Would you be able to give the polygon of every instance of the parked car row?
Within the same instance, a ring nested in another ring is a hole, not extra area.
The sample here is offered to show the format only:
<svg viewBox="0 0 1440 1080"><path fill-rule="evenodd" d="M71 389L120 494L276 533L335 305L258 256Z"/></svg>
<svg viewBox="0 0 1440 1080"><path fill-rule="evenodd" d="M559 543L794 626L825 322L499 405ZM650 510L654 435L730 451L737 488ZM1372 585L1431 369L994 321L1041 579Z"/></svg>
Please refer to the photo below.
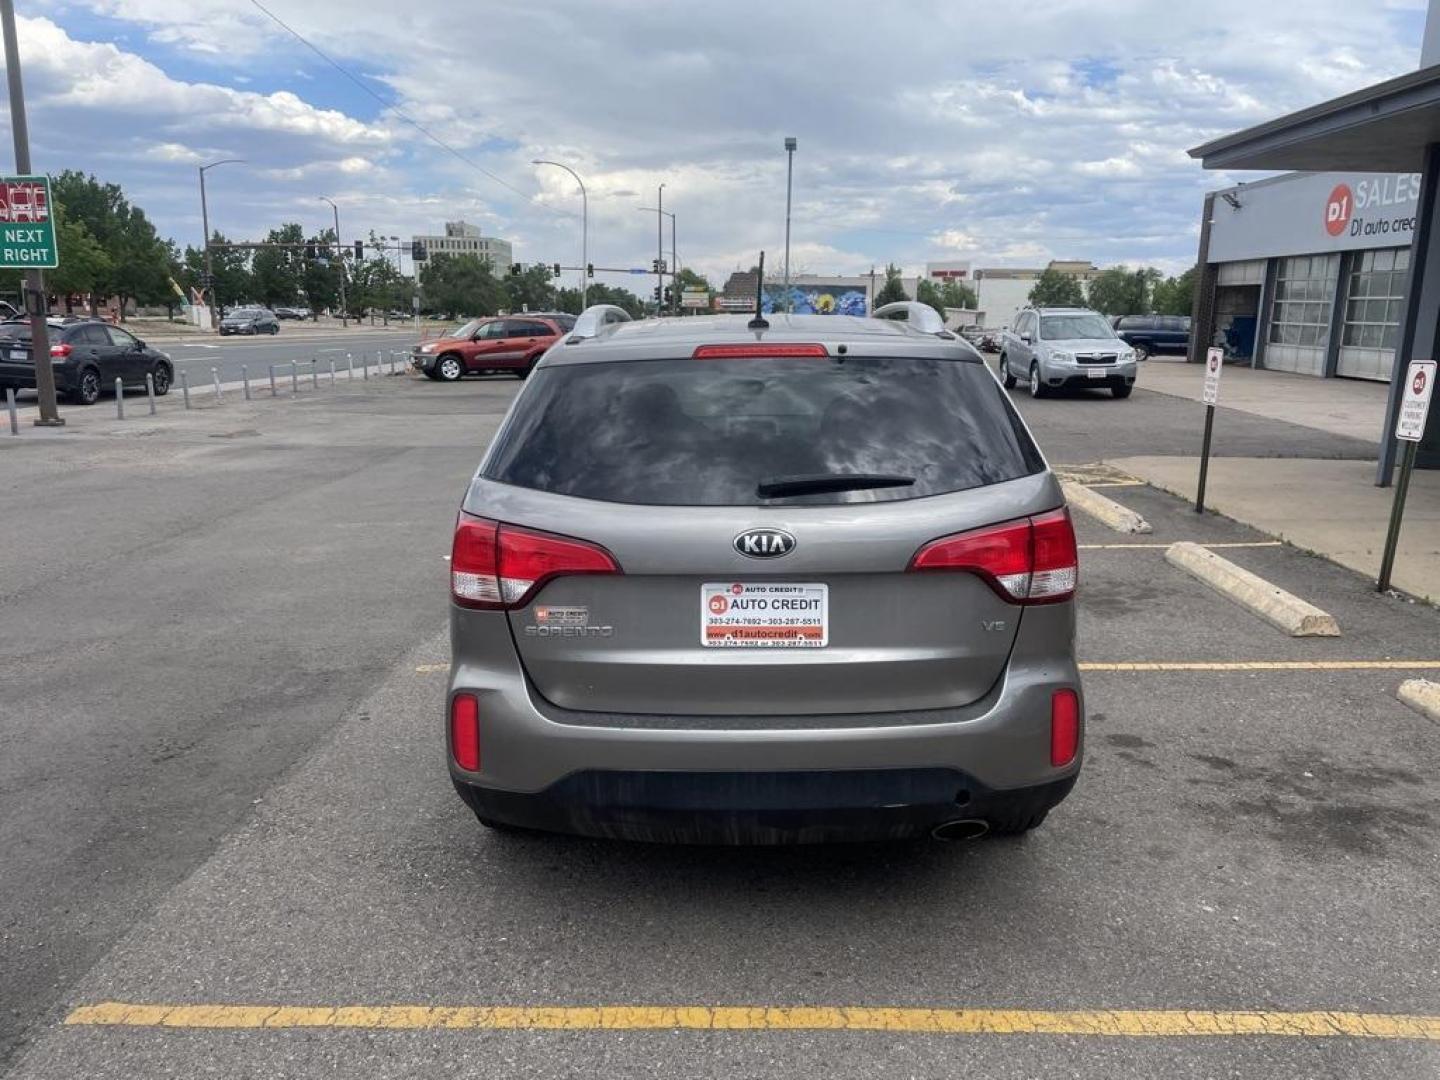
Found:
<svg viewBox="0 0 1440 1080"><path fill-rule="evenodd" d="M96 319L51 319L47 320L50 359L57 390L75 404L92 405L104 390L112 389L117 378L127 387L142 387L149 374L156 395L166 395L174 379L173 366L167 354L151 348L127 331ZM0 390L36 388L35 362L32 353L31 323L27 318L0 321Z"/></svg>
<svg viewBox="0 0 1440 1080"><path fill-rule="evenodd" d="M1138 359L1143 360L1156 353L1183 353L1189 351L1191 320L1189 316L1147 315L1126 315L1112 318L1112 324L1119 337L1136 351Z"/></svg>

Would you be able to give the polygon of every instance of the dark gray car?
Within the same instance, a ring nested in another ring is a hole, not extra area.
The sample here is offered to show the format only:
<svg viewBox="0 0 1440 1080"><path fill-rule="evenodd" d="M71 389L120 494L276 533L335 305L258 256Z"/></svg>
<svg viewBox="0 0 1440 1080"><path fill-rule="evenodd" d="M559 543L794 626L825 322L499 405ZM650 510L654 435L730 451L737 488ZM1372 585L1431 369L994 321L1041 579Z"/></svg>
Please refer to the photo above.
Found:
<svg viewBox="0 0 1440 1080"><path fill-rule="evenodd" d="M909 324L867 318L774 315L763 329L748 329L744 315L630 323L618 308L595 308L545 355L494 439L462 504L452 550L452 653L447 732L449 768L457 789L483 823L659 841L784 842L1026 832L1069 792L1080 769L1083 709L1074 645L1077 544L1059 486L998 382L971 346L916 313Z"/></svg>

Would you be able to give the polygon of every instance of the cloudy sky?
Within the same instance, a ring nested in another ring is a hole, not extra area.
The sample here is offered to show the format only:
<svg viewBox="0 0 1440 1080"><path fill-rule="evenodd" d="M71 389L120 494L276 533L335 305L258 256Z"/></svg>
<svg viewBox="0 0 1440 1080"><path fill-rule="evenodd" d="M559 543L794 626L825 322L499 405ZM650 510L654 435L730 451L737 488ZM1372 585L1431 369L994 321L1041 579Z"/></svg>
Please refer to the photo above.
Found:
<svg viewBox="0 0 1440 1080"><path fill-rule="evenodd" d="M583 175L590 192L590 258L601 266L648 266L655 247L655 190L677 214L679 259L717 278L783 246L786 135L797 136L792 264L796 271L858 273L891 260L914 272L935 259L970 259L977 265L1037 265L1052 257L1153 264L1175 272L1193 258L1201 192L1240 177L1202 173L1183 151L1207 139L1417 66L1424 0L1304 0L1303 4L1229 0L1007 0L686 4L645 0L454 4L453 0L261 0L268 10L346 69L334 68L249 0L19 0L20 36L37 170L84 169L121 184L169 237L195 244L202 238L195 164L228 156L249 162L209 173L211 224L235 238L257 238L282 220L319 228L331 220L322 194L340 203L345 235L430 233L457 216L514 241L521 260L579 262L579 197L567 174L530 165L532 158L562 159ZM406 116L460 152L458 158L426 138Z"/></svg>

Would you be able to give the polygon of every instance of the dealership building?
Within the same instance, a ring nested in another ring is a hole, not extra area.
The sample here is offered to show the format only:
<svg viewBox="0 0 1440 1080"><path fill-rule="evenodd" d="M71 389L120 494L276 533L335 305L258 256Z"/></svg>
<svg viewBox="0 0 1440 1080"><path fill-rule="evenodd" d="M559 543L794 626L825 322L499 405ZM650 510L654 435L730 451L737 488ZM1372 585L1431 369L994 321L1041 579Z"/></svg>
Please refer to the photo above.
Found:
<svg viewBox="0 0 1440 1080"><path fill-rule="evenodd" d="M1421 182L1419 173L1306 172L1282 175L1213 192L1205 198L1199 254L1207 272L1202 276L1196 342L1208 344L1223 336L1232 354L1258 367L1312 376L1391 381L1405 299Z"/></svg>

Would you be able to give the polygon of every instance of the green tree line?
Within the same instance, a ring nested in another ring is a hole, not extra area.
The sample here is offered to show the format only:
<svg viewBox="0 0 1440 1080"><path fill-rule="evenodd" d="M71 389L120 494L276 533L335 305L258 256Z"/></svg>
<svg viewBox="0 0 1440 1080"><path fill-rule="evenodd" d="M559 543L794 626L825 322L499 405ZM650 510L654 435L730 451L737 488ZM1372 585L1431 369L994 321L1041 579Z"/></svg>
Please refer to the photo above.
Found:
<svg viewBox="0 0 1440 1080"><path fill-rule="evenodd" d="M1045 307L1086 306L1110 316L1142 314L1191 315L1197 272L1193 266L1179 276L1167 277L1151 266L1134 269L1121 265L1101 271L1086 284L1071 275L1055 269L1044 270L1027 297L1032 305Z"/></svg>

